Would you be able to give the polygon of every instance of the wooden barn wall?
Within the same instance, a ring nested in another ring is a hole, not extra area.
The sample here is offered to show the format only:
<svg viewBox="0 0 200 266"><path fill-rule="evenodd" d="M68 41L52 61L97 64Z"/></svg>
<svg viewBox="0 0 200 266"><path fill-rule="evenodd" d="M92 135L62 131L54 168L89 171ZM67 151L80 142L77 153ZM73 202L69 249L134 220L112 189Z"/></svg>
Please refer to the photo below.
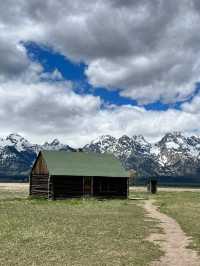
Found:
<svg viewBox="0 0 200 266"><path fill-rule="evenodd" d="M49 177L48 170L45 162L41 154L40 154L32 170L30 177L30 195L37 196L48 197L48 193L49 185L48 186Z"/></svg>
<svg viewBox="0 0 200 266"><path fill-rule="evenodd" d="M30 195L37 196L48 197L48 183L49 175L32 175L31 178L31 184Z"/></svg>
<svg viewBox="0 0 200 266"><path fill-rule="evenodd" d="M48 175L48 169L46 165L45 161L42 155L43 154L40 154L32 170L32 174L37 175Z"/></svg>
<svg viewBox="0 0 200 266"><path fill-rule="evenodd" d="M107 177L94 177L93 180L93 194L94 196L111 197L127 197L128 195L128 178L124 178L112 177L113 178Z"/></svg>
<svg viewBox="0 0 200 266"><path fill-rule="evenodd" d="M65 198L78 197L83 196L83 177L71 176L52 176L52 189L53 197L54 199L59 198Z"/></svg>

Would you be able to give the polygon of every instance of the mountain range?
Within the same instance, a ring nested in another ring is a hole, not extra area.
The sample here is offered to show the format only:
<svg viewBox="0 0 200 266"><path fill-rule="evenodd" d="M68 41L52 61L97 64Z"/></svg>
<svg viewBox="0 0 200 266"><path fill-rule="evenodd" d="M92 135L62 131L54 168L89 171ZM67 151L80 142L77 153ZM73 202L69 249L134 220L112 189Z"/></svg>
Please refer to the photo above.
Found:
<svg viewBox="0 0 200 266"><path fill-rule="evenodd" d="M145 177L154 176L161 177L162 179L175 180L179 177L179 180L199 181L200 184L200 137L196 136L187 137L179 132L172 132L165 134L157 143L150 143L141 135L135 135L131 137L124 135L122 137L118 138L108 135L103 135L81 148L82 151L89 152L89 151L101 153L110 152L121 161L126 170L132 169L136 171L138 176L141 180ZM8 180L26 179L34 160L40 150L56 150L77 151L66 144L62 144L59 140L55 139L51 143L45 142L43 145L33 144L18 134L11 134L5 138L0 138L0 180Z"/></svg>

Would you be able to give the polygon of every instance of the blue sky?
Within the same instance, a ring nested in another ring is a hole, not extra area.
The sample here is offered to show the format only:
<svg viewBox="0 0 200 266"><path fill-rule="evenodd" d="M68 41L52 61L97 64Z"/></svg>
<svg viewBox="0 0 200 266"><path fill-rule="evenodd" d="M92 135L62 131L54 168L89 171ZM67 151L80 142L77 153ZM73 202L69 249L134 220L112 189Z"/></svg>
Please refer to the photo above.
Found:
<svg viewBox="0 0 200 266"><path fill-rule="evenodd" d="M75 91L80 94L91 94L95 96L100 96L102 100L109 104L119 105L129 105L138 106L137 101L129 98L120 96L120 89L113 89L111 92L104 87L98 87L94 88L93 86L89 84L87 78L85 74L85 70L87 67L87 65L83 63L79 63L73 62L68 59L62 55L45 46L41 47L35 43L27 43L25 45L28 54L31 60L38 62L44 67L44 72L51 73L56 69L61 73L64 79L72 81L76 87ZM182 102L177 102L173 104L165 104L158 101L154 103L150 104L144 105L147 110L166 110L172 108L179 109Z"/></svg>
<svg viewBox="0 0 200 266"><path fill-rule="evenodd" d="M90 83L89 85L87 77L85 74L85 70L88 66L84 63L79 63L73 62L64 56L59 53L54 51L46 46L40 46L33 42L30 42L23 45L27 48L27 53L32 61L38 62L42 65L44 69L44 73L52 73L56 69L61 73L64 79L74 82L75 91L79 94L90 94L95 96L99 96L105 103L117 105L128 105L137 106L138 104L136 100L131 99L127 97L120 96L120 88L109 90L105 87L98 87L94 88ZM195 92L189 97L184 101L178 101L174 103L168 104L163 103L159 101L155 101L154 103L142 105L148 110L159 110L163 111L172 108L179 110L181 105L185 102L189 102L198 94L200 87L197 83Z"/></svg>
<svg viewBox="0 0 200 266"><path fill-rule="evenodd" d="M125 97L121 97L119 94L119 89L113 89L113 91L109 91L105 88L101 87L93 88L93 86L89 84L87 78L85 74L85 70L87 67L87 65L83 63L76 63L71 61L62 55L53 51L53 50L47 47L42 47L34 43L27 43L25 45L28 54L31 60L38 62L44 67L44 72L50 73L57 69L62 75L64 79L72 81L74 83L76 92L81 94L85 93L86 94L91 94L95 96L100 96L103 101L110 104L121 105L128 104L133 105L137 105L136 101L130 99ZM158 108L162 108L161 107L158 103Z"/></svg>

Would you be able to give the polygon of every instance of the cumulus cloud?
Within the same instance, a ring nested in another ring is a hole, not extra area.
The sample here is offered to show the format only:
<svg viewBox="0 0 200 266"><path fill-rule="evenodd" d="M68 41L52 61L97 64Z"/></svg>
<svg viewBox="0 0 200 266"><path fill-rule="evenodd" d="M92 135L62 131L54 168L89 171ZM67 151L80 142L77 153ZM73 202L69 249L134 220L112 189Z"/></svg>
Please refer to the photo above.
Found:
<svg viewBox="0 0 200 266"><path fill-rule="evenodd" d="M38 141L40 141L52 136L60 136L66 139L70 133L76 139L77 135L88 134L86 120L90 121L95 113L100 109L101 103L98 97L78 95L73 92L71 82L65 82L54 83L44 82L26 83L19 81L13 82L6 82L0 85L0 112L1 128L5 129L9 132L13 131L25 133L31 136Z"/></svg>
<svg viewBox="0 0 200 266"><path fill-rule="evenodd" d="M85 144L100 135L109 134L118 137L124 134L131 136L135 134L143 134L150 140L154 140L169 131L175 131L180 130L191 134L199 131L198 122L200 118L200 113L191 112L185 105L182 110L154 111L148 111L143 108L129 105L123 106L107 106L102 109L102 103L99 97L88 95L79 95L74 92L72 88L72 83L63 81L55 83L36 81L31 83L14 80L16 82L10 81L0 84L0 114L1 128L7 130L0 133L18 132L23 134L34 141L39 143L56 137L69 144L77 147ZM194 105L196 104L194 99Z"/></svg>
<svg viewBox="0 0 200 266"><path fill-rule="evenodd" d="M54 71L52 72L47 72L41 73L40 78L44 80L51 81L60 81L64 80L64 79L61 73L58 69L54 69Z"/></svg>
<svg viewBox="0 0 200 266"><path fill-rule="evenodd" d="M199 44L200 6L198 0L137 0L133 1L111 0L86 1L76 0L71 1L65 0L52 1L28 0L9 0L1 2L0 17L0 111L1 128L5 131L16 131L24 133L39 141L55 135L72 144L82 144L101 134L111 134L117 136L124 135L143 134L152 139L170 130L180 130L190 133L198 131L200 95L196 95L192 101L181 106L180 110L170 109L166 111L149 111L142 107L126 106L108 106L103 108L100 98L88 95L79 95L74 92L72 84L64 81L62 75L56 70L51 73L44 73L41 65L30 60L22 43L32 41L42 45L46 45L75 62L83 62L88 65L85 73L89 81L94 87L103 86L108 90L119 89L121 95L137 100L141 105L158 101L166 103L173 103L186 100L194 94L196 88L196 84L200 79L200 53Z"/></svg>
<svg viewBox="0 0 200 266"><path fill-rule="evenodd" d="M9 30L9 38L15 40L15 46L7 47L1 42L0 53L11 56L2 65L7 72L16 73L26 67L27 59L23 52L17 51L16 43L21 40L26 41L32 40L43 44L47 44L71 59L77 61L83 61L88 64L87 75L90 82L93 86L103 86L111 90L117 88L121 90L121 95L135 99L141 104L154 102L158 100L167 103L185 100L195 92L195 83L199 81L200 63L199 37L197 33L200 26L199 5L197 0L171 0L167 1L161 0L122 1L104 0L94 1L88 0L87 3L80 0L38 1L10 0L4 2L0 12L1 30L6 35ZM20 67L15 70L17 61Z"/></svg>
<svg viewBox="0 0 200 266"><path fill-rule="evenodd" d="M182 110L188 113L195 114L200 114L200 94L197 94L192 100L191 102L187 102L182 105Z"/></svg>

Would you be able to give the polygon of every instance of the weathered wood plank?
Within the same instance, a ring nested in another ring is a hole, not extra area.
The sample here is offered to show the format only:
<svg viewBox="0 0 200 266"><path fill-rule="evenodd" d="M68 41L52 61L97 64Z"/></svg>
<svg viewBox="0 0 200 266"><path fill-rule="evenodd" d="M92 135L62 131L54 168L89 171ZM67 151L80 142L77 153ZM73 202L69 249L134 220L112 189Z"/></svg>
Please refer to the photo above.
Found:
<svg viewBox="0 0 200 266"><path fill-rule="evenodd" d="M40 175L42 174L32 174L31 176L31 180L30 195L39 196L43 196L47 197L48 195L48 182L49 176L46 174Z"/></svg>

